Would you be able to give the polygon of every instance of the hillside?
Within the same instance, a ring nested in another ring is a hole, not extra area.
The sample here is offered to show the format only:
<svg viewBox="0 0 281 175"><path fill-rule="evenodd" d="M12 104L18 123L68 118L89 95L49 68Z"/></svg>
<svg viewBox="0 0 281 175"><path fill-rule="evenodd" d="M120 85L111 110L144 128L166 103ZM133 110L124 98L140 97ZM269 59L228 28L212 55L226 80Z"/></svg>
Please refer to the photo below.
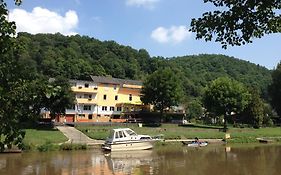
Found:
<svg viewBox="0 0 281 175"><path fill-rule="evenodd" d="M266 98L266 89L271 80L270 74L270 70L255 64L223 55L198 55L179 57L168 58L158 57L151 57L148 52L144 49L137 50L127 46L120 45L113 41L100 41L96 39L85 36L64 36L60 34L41 34L33 35L26 33L19 33L16 41L21 45L20 49L19 61L39 74L49 77L55 77L59 75L73 79L84 79L90 75L110 75L117 78L124 78L142 80L148 74L158 69L165 67L169 67L178 72L183 82L185 91L187 96L196 97L200 96L204 87L212 80L218 77L225 76L229 76L249 86L257 86L263 93Z"/></svg>

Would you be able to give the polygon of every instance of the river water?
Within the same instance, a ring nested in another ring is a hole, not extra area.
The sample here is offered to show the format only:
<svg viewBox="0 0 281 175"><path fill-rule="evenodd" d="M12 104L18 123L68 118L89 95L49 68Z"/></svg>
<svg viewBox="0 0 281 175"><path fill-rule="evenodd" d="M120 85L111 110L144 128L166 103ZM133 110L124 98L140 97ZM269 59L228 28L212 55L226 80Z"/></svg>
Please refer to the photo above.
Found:
<svg viewBox="0 0 281 175"><path fill-rule="evenodd" d="M207 147L193 148L176 145L169 145L151 150L140 151L104 153L104 152L97 150L78 151L68 152L69 151L41 153L36 152L7 154L0 154L0 175L81 175L124 175L122 174L145 175L209 175L281 175L281 145L274 145L228 146L208 145Z"/></svg>

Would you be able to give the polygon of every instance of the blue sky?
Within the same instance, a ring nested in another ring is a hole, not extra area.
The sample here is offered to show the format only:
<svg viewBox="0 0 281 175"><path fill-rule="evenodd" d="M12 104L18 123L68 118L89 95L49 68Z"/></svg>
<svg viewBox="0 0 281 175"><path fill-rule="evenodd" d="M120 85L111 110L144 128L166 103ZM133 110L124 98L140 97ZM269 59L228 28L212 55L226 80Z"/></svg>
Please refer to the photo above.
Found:
<svg viewBox="0 0 281 175"><path fill-rule="evenodd" d="M100 40L113 40L120 44L128 45L136 49L144 48L149 52L151 56L160 56L167 57L200 54L223 54L252 62L273 69L280 60L281 44L281 34L276 34L268 35L260 39L255 39L253 43L244 46L236 47L230 47L226 50L222 49L218 43L213 42L206 42L202 40L195 40L195 34L188 32L191 19L195 17L200 17L203 12L213 10L212 4L204 4L202 0L24 0L21 6L15 6L12 0L6 0L10 11L9 19L17 22L18 31L24 31L35 34L38 33L54 33L59 32L65 35L77 34L90 36Z"/></svg>

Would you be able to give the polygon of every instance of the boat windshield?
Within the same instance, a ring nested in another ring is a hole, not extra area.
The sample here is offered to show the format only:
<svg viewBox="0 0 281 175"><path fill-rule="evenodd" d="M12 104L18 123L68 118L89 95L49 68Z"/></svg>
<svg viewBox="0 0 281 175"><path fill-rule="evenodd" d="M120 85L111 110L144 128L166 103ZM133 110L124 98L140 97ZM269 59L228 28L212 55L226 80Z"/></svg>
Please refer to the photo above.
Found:
<svg viewBox="0 0 281 175"><path fill-rule="evenodd" d="M109 139L113 139L114 135L114 131L112 129L110 132L109 138L108 136Z"/></svg>
<svg viewBox="0 0 281 175"><path fill-rule="evenodd" d="M126 130L126 131L130 136L134 136L137 135L134 131L130 130Z"/></svg>

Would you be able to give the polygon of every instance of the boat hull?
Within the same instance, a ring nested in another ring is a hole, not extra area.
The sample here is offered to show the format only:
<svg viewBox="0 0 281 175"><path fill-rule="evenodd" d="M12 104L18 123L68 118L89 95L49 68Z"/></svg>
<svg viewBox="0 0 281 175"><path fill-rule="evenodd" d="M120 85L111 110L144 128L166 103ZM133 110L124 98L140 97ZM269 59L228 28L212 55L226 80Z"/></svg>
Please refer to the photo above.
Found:
<svg viewBox="0 0 281 175"><path fill-rule="evenodd" d="M105 150L112 151L126 151L139 150L143 150L152 149L153 147L153 141L131 141L129 142L120 142L110 143L106 143L101 147Z"/></svg>
<svg viewBox="0 0 281 175"><path fill-rule="evenodd" d="M208 145L208 143L206 142L202 142L198 143L192 143L186 145L189 147L203 147Z"/></svg>

